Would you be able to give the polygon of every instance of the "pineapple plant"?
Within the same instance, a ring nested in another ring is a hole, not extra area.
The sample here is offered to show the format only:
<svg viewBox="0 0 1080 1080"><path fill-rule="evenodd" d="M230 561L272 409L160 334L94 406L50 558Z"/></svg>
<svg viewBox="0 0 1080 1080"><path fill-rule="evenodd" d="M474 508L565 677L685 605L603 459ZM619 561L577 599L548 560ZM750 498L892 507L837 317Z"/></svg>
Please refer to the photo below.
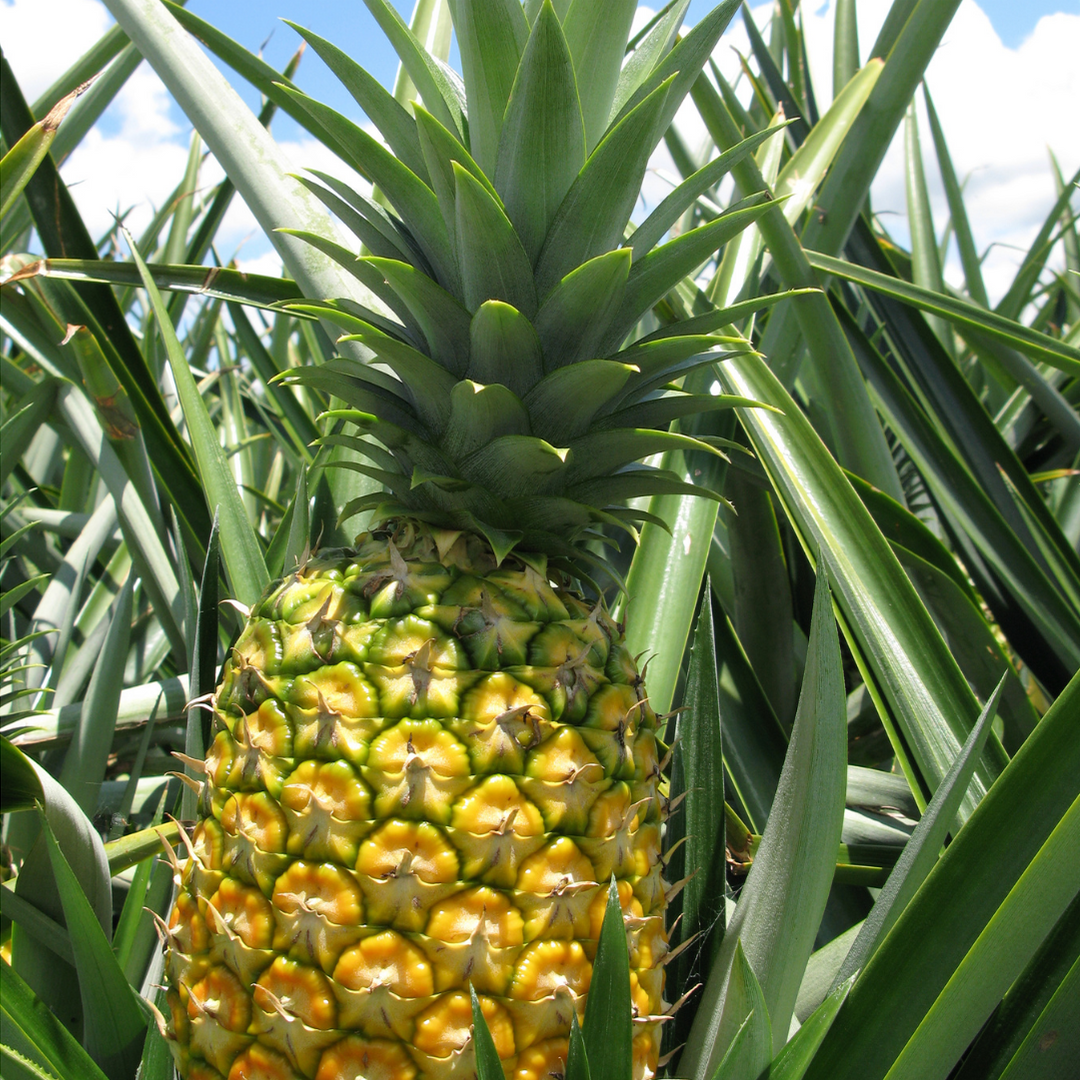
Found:
<svg viewBox="0 0 1080 1080"><path fill-rule="evenodd" d="M304 34L383 133L384 142L296 91L296 57L279 73L183 7L154 0L106 0L120 23L33 105L3 67L2 542L0 1072L64 1080L175 1080L174 1054L188 1077L646 1076L973 1077L1068 1067L1076 1023L1078 695L1075 289L1042 262L1057 234L1075 271L1075 177L1057 175L1059 199L998 311L988 312L977 257L965 260L968 301L926 271L937 249L923 183L910 183L911 254L857 208L956 5L897 3L861 69L853 0L837 0L833 105L809 81L798 3L782 3L750 40L757 77L750 107L707 58L733 4L679 40L682 0L629 40L630 5L609 0L418 0L411 29L381 0L366 0L403 59L393 97L326 41ZM119 228L93 242L56 170L144 55L199 130L173 196L121 262ZM285 279L202 265L233 193L241 193L283 257ZM358 191L332 176L291 177L264 125L283 109L373 184ZM646 158L663 137L680 176L657 211L627 224ZM267 97L256 120L181 25ZM55 131L47 114L114 54L116 61ZM689 87L712 143L696 146L676 108ZM956 178L945 186L962 251L975 255ZM198 183L203 137L230 179L209 191ZM728 469L712 431L753 450ZM920 172L916 117L908 113L910 173ZM460 76L448 68L451 10L460 46ZM938 164L948 182L948 152L931 113ZM162 855L162 839L188 850L186 867ZM166 360L184 425L163 390ZM713 428L694 414L733 405ZM174 772L183 746L191 791Z"/></svg>
<svg viewBox="0 0 1080 1080"><path fill-rule="evenodd" d="M605 604L600 578L620 579L605 549L651 516L628 500L695 490L678 475L640 461L675 446L715 456L713 441L668 431L673 420L740 401L674 388L674 381L726 355L723 313L626 338L666 292L769 205L762 195L665 244L660 242L693 199L719 176L706 168L636 230L627 227L650 156L733 11L729 2L648 71L622 68L634 4L573 6L562 20L548 0L540 5L451 3L463 57L463 98L436 64L410 114L327 41L300 31L379 122L388 148L319 103L294 95L354 167L380 188L384 206L328 178L310 187L352 227L365 253L301 232L371 289L371 304L315 299L289 306L339 326L367 357L343 356L289 376L334 395L329 442L350 452L342 464L375 482L342 513L367 513L373 524L351 548L310 551L254 604L212 701L213 723L194 833L167 932L173 1047L185 1077L374 1078L441 1080L472 1074L471 990L475 990L507 1074L525 1080L561 1073L573 1016L582 1017L611 879L616 882L631 954L635 1076L656 1075L665 1007L664 749L639 665ZM675 24L669 18L652 28L652 46L667 51ZM387 7L370 5L396 32L406 32Z"/></svg>

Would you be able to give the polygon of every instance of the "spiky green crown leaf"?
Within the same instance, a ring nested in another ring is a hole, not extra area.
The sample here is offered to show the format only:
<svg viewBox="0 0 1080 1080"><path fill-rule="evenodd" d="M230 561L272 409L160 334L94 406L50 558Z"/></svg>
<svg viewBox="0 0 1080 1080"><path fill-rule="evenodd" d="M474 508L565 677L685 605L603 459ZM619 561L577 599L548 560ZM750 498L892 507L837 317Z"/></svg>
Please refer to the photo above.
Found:
<svg viewBox="0 0 1080 1080"><path fill-rule="evenodd" d="M675 324L627 346L642 315L769 206L766 192L665 243L670 227L741 155L734 151L679 187L628 240L629 222L650 157L738 4L728 0L676 43L685 1L648 31L626 59L633 0L571 0L561 20L549 0L524 6L516 0L449 0L462 58L463 80L422 48L383 0L365 0L390 36L423 100L408 112L340 50L308 31L300 30L381 131L385 145L324 105L290 90L341 157L380 190L389 208L327 177L305 181L354 233L367 252L358 256L315 236L305 237L355 273L382 305L380 311L334 300L292 306L332 322L372 352L372 365L341 359L289 376L333 393L350 407L330 414L341 423L328 441L353 448L358 458L345 464L378 481L386 491L355 501L344 513L402 514L483 533L501 555L517 546L581 562L584 542L604 523L632 530L649 515L626 506L629 499L693 489L678 476L640 462L673 446L720 452L701 441L667 430L680 417L742 401L685 393L678 385L684 374L744 346L715 333L728 320L694 321L693 334Z"/></svg>

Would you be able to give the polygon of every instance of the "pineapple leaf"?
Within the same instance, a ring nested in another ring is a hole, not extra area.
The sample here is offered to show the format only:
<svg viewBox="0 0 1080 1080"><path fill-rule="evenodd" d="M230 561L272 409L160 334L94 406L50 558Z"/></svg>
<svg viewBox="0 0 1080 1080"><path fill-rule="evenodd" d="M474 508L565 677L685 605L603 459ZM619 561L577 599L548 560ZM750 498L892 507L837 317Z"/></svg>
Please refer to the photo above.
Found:
<svg viewBox="0 0 1080 1080"><path fill-rule="evenodd" d="M456 162L473 176L501 206L501 202L494 187L488 177L457 138L421 106L415 105L414 109L421 148L430 173L432 187L436 194L449 234L454 237L456 229L456 187L452 163Z"/></svg>
<svg viewBox="0 0 1080 1080"><path fill-rule="evenodd" d="M657 86L669 81L671 90L665 101L658 125L658 134L666 130L671 123L681 103L695 82L742 0L724 0L710 14L701 19L686 36L677 42L656 65L621 109L619 116L624 115Z"/></svg>
<svg viewBox="0 0 1080 1080"><path fill-rule="evenodd" d="M497 565L501 565L503 561L516 545L521 542L524 536L521 531L512 529L500 529L487 523L468 512L462 516L479 534L484 536L491 546Z"/></svg>
<svg viewBox="0 0 1080 1080"><path fill-rule="evenodd" d="M496 3L479 4L449 0L461 56L462 72L469 105L469 135L473 156L486 173L494 175L500 131L521 55L529 36L529 23L518 0L500 0Z"/></svg>
<svg viewBox="0 0 1080 1080"><path fill-rule="evenodd" d="M501 130L493 180L532 266L536 262L555 214L585 162L585 135L573 63L563 30L549 2L545 2L537 16L519 64Z"/></svg>
<svg viewBox="0 0 1080 1080"><path fill-rule="evenodd" d="M564 198L551 225L536 264L536 288L541 301L545 300L565 276L588 260L620 245L626 224L637 198L650 155L662 133L658 119L671 86L670 80L657 88L608 132L588 159Z"/></svg>
<svg viewBox="0 0 1080 1080"><path fill-rule="evenodd" d="M621 390L635 369L629 365L602 359L593 359L557 369L537 383L523 399L532 421L534 433L554 443L562 444L589 431L593 418L601 407Z"/></svg>
<svg viewBox="0 0 1080 1080"><path fill-rule="evenodd" d="M250 274L223 267L187 266L148 264L147 269L160 289L176 292L200 293L208 296L265 308L303 295L296 284L287 278ZM142 285L138 269L133 263L105 260L61 259L45 259L31 264L5 280L5 284L39 275L43 277L76 282L94 282L129 287ZM109 357L111 366L118 371L119 355L107 342L102 347ZM5 297L6 315L10 316L18 298L9 295ZM124 386L132 397L130 383ZM95 338L103 344L95 329Z"/></svg>
<svg viewBox="0 0 1080 1080"><path fill-rule="evenodd" d="M365 285L377 299L382 301L412 331L415 326L409 308L404 304L393 288L389 287L383 275L372 269L368 263L360 259L355 252L320 234L303 230L283 229L279 231L298 237L324 253ZM387 317L388 312L379 312L357 305L364 314L364 319L392 332L400 334L404 328Z"/></svg>
<svg viewBox="0 0 1080 1080"><path fill-rule="evenodd" d="M737 941L725 1006L725 1015L720 1032L721 1039L728 1024L728 1011L739 1026L711 1080L741 1080L745 1077L755 1077L768 1068L772 1057L772 1030L766 1001L759 982L745 955L741 943Z"/></svg>
<svg viewBox="0 0 1080 1080"><path fill-rule="evenodd" d="M625 53L625 47L637 6L636 0L575 0L570 6L563 21L563 28L573 61L574 72L580 73L577 81L585 132L587 152L591 152L606 131Z"/></svg>
<svg viewBox="0 0 1080 1080"><path fill-rule="evenodd" d="M567 492L572 498L585 504L615 502L661 494L678 494L706 498L730 506L719 494L683 480L672 471L644 466L631 466L613 476L568 486Z"/></svg>
<svg viewBox="0 0 1080 1080"><path fill-rule="evenodd" d="M680 1067L696 1080L707 1079L753 1003L746 999L746 971L755 964L768 1012L778 1050L784 1043L803 973L831 886L844 814L843 795L846 764L846 703L838 635L824 563L820 561L802 691L774 803L785 811L771 816L705 988ZM739 950L746 950L746 969L740 974L738 956Z"/></svg>
<svg viewBox="0 0 1080 1080"><path fill-rule="evenodd" d="M510 221L497 202L470 172L454 161L457 242L465 307L474 312L488 299L502 300L514 306L528 318L536 314L537 306L536 291L530 262Z"/></svg>
<svg viewBox="0 0 1080 1080"><path fill-rule="evenodd" d="M467 122L458 93L448 77L445 69L430 55L393 7L384 0L363 0L396 51L406 72L419 93L427 109L447 128L457 131L460 139L466 139Z"/></svg>
<svg viewBox="0 0 1080 1080"><path fill-rule="evenodd" d="M823 272L861 285L952 323L963 332L965 328L983 333L997 341L1073 376L1080 374L1080 348L1030 328L969 301L927 288L842 260L808 251L807 256L812 266Z"/></svg>
<svg viewBox="0 0 1080 1080"><path fill-rule="evenodd" d="M140 1058L146 1022L139 1008L135 994L113 954L109 940L58 843L45 812L39 810L39 818L75 958L85 1021L85 1043L90 1054L113 1080L133 1075Z"/></svg>
<svg viewBox="0 0 1080 1080"><path fill-rule="evenodd" d="M377 256L402 260L430 271L429 264L410 234L405 231L396 217L392 217L384 208L338 179L317 170L310 170L312 176L321 181L326 187L317 184L309 177L297 174L296 179L303 184L351 230L371 253Z"/></svg>
<svg viewBox="0 0 1080 1080"><path fill-rule="evenodd" d="M0 736L0 775L2 779L0 786L0 812L6 813L33 808L35 804L44 800L44 795L41 783L29 759L5 737Z"/></svg>
<svg viewBox="0 0 1080 1080"><path fill-rule="evenodd" d="M591 1075L586 1047L576 1012L572 1012L568 1051L566 1062L565 1080L591 1080Z"/></svg>
<svg viewBox="0 0 1080 1080"><path fill-rule="evenodd" d="M52 413L60 384L54 378L46 377L35 384L14 406L0 428L0 484L4 483L43 424Z"/></svg>
<svg viewBox="0 0 1080 1080"><path fill-rule="evenodd" d="M766 191L749 197L711 222L690 231L655 249L634 264L629 275L621 311L609 331L608 342L616 346L637 320L684 278L698 268L711 254L769 211L775 203Z"/></svg>
<svg viewBox="0 0 1080 1080"><path fill-rule="evenodd" d="M729 326L759 311L764 310L783 300L808 294L817 290L808 288L787 290L765 296L756 297L688 319L676 321L642 338L631 347L643 346L659 340L672 339L685 334L707 334Z"/></svg>
<svg viewBox="0 0 1080 1080"><path fill-rule="evenodd" d="M777 127L770 127L754 134L736 145L694 173L672 191L650 214L634 232L631 238L635 263L652 250L695 200L715 186L730 169L761 143L775 134Z"/></svg>
<svg viewBox="0 0 1080 1080"><path fill-rule="evenodd" d="M912 756L931 787L937 787L979 712L973 693L876 525L803 415L762 361L752 356L736 356L719 366L720 381L728 389L754 395L784 411L744 410L739 415L754 448L802 542L817 561L827 559L833 572L838 605L871 673L881 680L881 689ZM1002 767L1003 752L993 744L988 746L976 771L978 782L966 804L965 817ZM792 473L795 460L819 463L813 472ZM913 772L907 773L914 786L920 783Z"/></svg>
<svg viewBox="0 0 1080 1080"><path fill-rule="evenodd" d="M5 1050L9 1042L25 1057L61 1080L110 1080L46 1004L39 999L11 965L3 963L0 968L0 1014L3 1018Z"/></svg>
<svg viewBox="0 0 1080 1080"><path fill-rule="evenodd" d="M605 431L592 432L570 442L566 483L576 483L613 473L622 467L638 460L673 449L695 450L717 455L723 458L725 454L700 440L674 432L644 429L617 429Z"/></svg>
<svg viewBox="0 0 1080 1080"><path fill-rule="evenodd" d="M392 369L401 378L401 390L410 397L421 420L436 433L442 432L449 417L450 407L450 394L457 380L441 366L423 353L369 325L340 340L359 340L374 352L378 359Z"/></svg>
<svg viewBox="0 0 1080 1080"><path fill-rule="evenodd" d="M470 985L471 1004L473 1020L473 1043L476 1059L476 1065L478 1080L504 1080L504 1072L491 1034L474 987Z"/></svg>
<svg viewBox="0 0 1080 1080"><path fill-rule="evenodd" d="M677 938L673 933L672 948L701 935L699 943L675 957L668 976L679 988L689 988L704 979L723 933L725 916L725 824L722 735L711 582L707 576L694 631L683 701L684 711L677 717L670 797L673 801L685 792L684 812L669 819L666 847L670 853L668 878L677 882L696 870L672 904L669 916L671 926L681 915ZM675 1014L676 1042L683 1042L690 1027L692 1003Z"/></svg>
<svg viewBox="0 0 1080 1080"><path fill-rule="evenodd" d="M427 182L428 178L414 120L409 114L378 81L333 43L287 19L284 22L304 38L337 77L383 136L397 158L423 181Z"/></svg>
<svg viewBox="0 0 1080 1080"><path fill-rule="evenodd" d="M331 108L297 91L286 91L310 115L317 135L351 167L380 188L401 216L411 223L413 235L435 272L440 283L454 291L457 280L457 269L446 227L434 192L375 138Z"/></svg>
<svg viewBox="0 0 1080 1080"><path fill-rule="evenodd" d="M549 295L533 321L543 351L545 372L596 356L608 327L620 308L631 263L631 252L624 247L596 257L576 268L559 282Z"/></svg>
<svg viewBox="0 0 1080 1080"><path fill-rule="evenodd" d="M1080 864L1066 852L1077 844L1080 746L1075 737L1075 717L1080 707L1080 673L1067 685L1008 767L957 834L853 986L806 1074L814 1080L884 1075L902 1052L914 1076L927 1074L926 1051L947 1067L956 1061L1080 889ZM909 960L916 949L924 959L915 973ZM890 1024L873 1030L873 1017L890 1016Z"/></svg>
<svg viewBox="0 0 1080 1080"><path fill-rule="evenodd" d="M84 707L60 773L60 781L88 816L97 810L100 787L104 778L114 732L123 678L123 663L127 656L131 627L132 603L135 575L129 574L115 602L103 646L97 657L84 700Z"/></svg>
<svg viewBox="0 0 1080 1080"><path fill-rule="evenodd" d="M221 561L221 536L219 528L219 513L214 513L198 590L197 606L190 630L191 651L188 659L190 666L188 686L189 701L195 701L211 692L216 685ZM205 756L208 729L202 709L189 706L186 717L184 749L189 758L199 761ZM194 790L185 785L181 798L181 813L186 820L194 819L197 810L197 798ZM197 782L199 778L194 768L185 764L185 774Z"/></svg>
<svg viewBox="0 0 1080 1080"><path fill-rule="evenodd" d="M1005 682L1003 675L946 776L938 786L868 916L842 963L833 983L834 990L864 967L934 866L949 832L955 831L956 815L993 722Z"/></svg>
<svg viewBox="0 0 1080 1080"><path fill-rule="evenodd" d="M471 349L467 377L483 384L502 383L521 398L541 380L543 374L541 346L532 323L513 306L496 300L488 300L479 307L472 319L470 330Z"/></svg>
<svg viewBox="0 0 1080 1080"><path fill-rule="evenodd" d="M785 1045L771 1063L768 1075L769 1080L801 1080L811 1063L817 1050L844 1002L857 976L852 976L832 990Z"/></svg>
<svg viewBox="0 0 1080 1080"><path fill-rule="evenodd" d="M204 402L200 394L169 315L134 241L128 236L130 249L148 295L164 345L192 442L208 506L221 515L223 560L237 600L247 605L252 605L270 582L262 552Z"/></svg>
<svg viewBox="0 0 1080 1080"><path fill-rule="evenodd" d="M362 260L375 268L388 282L392 290L407 307L412 319L424 335L431 357L459 379L465 375L470 353L470 315L457 299L443 289L428 276L406 263L395 259L369 258Z"/></svg>
<svg viewBox="0 0 1080 1080"><path fill-rule="evenodd" d="M463 380L454 387L451 396L451 409L449 421L441 443L443 450L454 460L460 460L499 437L506 435L527 435L529 431L529 416L520 399L502 384L497 383L485 386L470 380Z"/></svg>
<svg viewBox="0 0 1080 1080"><path fill-rule="evenodd" d="M759 408L762 404L754 400L730 395L717 396L694 394L672 393L665 396L643 401L617 410L601 418L596 425L599 429L616 428L665 428L674 420L719 408L730 407Z"/></svg>
<svg viewBox="0 0 1080 1080"><path fill-rule="evenodd" d="M606 123L609 128L613 120L624 112L624 107L668 52L683 22L690 0L674 0L656 18L621 66L615 92Z"/></svg>
<svg viewBox="0 0 1080 1080"><path fill-rule="evenodd" d="M469 480L502 497L511 497L521 491L523 477L531 477L531 484L542 482L545 477L564 471L567 452L531 435L500 435L460 462L462 473Z"/></svg>
<svg viewBox="0 0 1080 1080"><path fill-rule="evenodd" d="M632 1074L632 1009L627 935L618 888L613 875L609 888L607 905L601 928L586 1007L583 1038L591 1076L596 1080L623 1080Z"/></svg>
<svg viewBox="0 0 1080 1080"><path fill-rule="evenodd" d="M291 371L281 377L281 381L290 384L294 383L317 388L338 396L349 405L365 414L376 416L390 428L395 428L423 437L429 436L429 432L417 418L410 404L395 394L387 392L368 378L364 378L350 368L340 367L331 361L325 364Z"/></svg>

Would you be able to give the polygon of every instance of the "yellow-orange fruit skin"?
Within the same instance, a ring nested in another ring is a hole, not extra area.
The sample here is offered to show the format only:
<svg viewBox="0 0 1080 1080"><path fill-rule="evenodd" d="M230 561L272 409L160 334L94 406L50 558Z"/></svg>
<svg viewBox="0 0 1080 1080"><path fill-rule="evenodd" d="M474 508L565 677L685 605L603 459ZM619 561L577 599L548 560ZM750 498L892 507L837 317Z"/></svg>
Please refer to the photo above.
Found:
<svg viewBox="0 0 1080 1080"><path fill-rule="evenodd" d="M660 838L663 805L657 720L618 628L603 609L552 583L542 559L509 557L500 567L479 537L405 523L388 532L360 536L355 550L323 553L271 588L254 609L228 660L217 692L200 814L169 926L167 963L172 1043L185 1078L345 1080L390 1077L438 1080L473 1076L470 988L475 989L508 1077L546 1076L564 1055L572 1012L582 1020L610 879L616 879L631 960L635 1076L653 1076L659 1051L666 938Z"/></svg>

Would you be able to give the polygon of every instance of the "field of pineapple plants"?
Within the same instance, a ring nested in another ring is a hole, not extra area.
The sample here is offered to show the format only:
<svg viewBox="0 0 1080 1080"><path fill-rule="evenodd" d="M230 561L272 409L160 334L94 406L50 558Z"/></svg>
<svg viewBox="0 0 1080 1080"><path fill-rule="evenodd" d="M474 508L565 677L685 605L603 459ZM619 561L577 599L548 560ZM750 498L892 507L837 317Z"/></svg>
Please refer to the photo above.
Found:
<svg viewBox="0 0 1080 1080"><path fill-rule="evenodd" d="M387 88L331 41L289 23L355 99L366 127L303 92L301 49L281 72L172 0L104 0L117 24L34 102L2 60L0 391L0 712L4 879L0 889L0 1073L10 1080L645 1080L922 1080L1069 1077L1080 1055L1080 263L1077 180L1049 161L1058 197L1003 296L991 304L948 137L923 80L960 0L894 0L873 47L860 56L856 0L837 0L831 86L811 81L799 0L780 0L763 28L732 0L685 27L688 0L673 0L640 26L634 0L417 0L408 24L387 0L364 1L401 63ZM187 169L147 228L91 235L58 171L145 58L195 128ZM217 240L233 200L243 199L282 261L281 277L241 272ZM358 175L293 171L270 131L276 113L292 119ZM869 190L898 131L905 133L905 223L874 213ZM714 60L721 34L744 19L750 47L734 84ZM663 145L680 175L656 205L639 209L650 161ZM935 232L927 177L947 195L948 230ZM263 96L250 112L211 57ZM942 275L949 246L960 252L963 289ZM206 185L209 154L227 178Z"/></svg>

